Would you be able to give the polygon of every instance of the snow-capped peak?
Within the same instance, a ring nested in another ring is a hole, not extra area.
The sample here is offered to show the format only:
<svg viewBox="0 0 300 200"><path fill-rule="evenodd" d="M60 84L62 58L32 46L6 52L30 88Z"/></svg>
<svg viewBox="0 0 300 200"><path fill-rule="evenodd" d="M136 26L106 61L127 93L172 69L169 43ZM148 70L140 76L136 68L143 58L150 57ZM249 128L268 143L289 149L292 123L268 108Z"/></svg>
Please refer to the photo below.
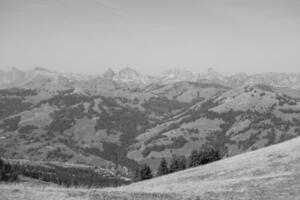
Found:
<svg viewBox="0 0 300 200"><path fill-rule="evenodd" d="M116 74L110 67L108 70L103 73L102 77L107 80L113 80L113 79Z"/></svg>

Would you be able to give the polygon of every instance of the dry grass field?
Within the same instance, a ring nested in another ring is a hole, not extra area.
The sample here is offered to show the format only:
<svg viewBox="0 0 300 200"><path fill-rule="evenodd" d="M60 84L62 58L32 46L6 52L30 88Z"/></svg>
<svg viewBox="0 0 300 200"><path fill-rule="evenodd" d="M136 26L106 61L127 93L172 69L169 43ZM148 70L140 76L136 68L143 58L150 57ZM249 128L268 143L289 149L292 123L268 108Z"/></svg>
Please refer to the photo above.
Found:
<svg viewBox="0 0 300 200"><path fill-rule="evenodd" d="M45 186L21 184L2 184L0 187L0 200L113 200L150 200L160 200L164 199L169 200L178 200L183 199L181 195L169 194L149 193L145 193L141 192L135 193L118 191L102 190L96 189L74 188L66 188L51 186Z"/></svg>
<svg viewBox="0 0 300 200"><path fill-rule="evenodd" d="M211 200L215 199L230 200L270 200L300 200L300 137L286 142L236 156L203 166L198 167L161 177L117 188L96 189L74 188L65 188L36 184L4 184L0 185L0 200L83 200L91 199L92 200L113 199L117 200L142 199L168 199Z"/></svg>

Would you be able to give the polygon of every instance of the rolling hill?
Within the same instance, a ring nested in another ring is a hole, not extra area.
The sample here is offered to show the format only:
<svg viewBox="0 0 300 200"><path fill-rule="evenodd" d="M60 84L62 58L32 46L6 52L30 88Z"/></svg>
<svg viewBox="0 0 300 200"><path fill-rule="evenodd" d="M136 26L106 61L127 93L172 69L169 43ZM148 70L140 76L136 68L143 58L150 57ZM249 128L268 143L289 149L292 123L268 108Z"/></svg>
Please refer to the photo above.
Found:
<svg viewBox="0 0 300 200"><path fill-rule="evenodd" d="M263 85L248 85L241 87L230 89L212 96L201 101L196 102L182 112L155 126L146 130L136 138L137 142L130 146L127 156L139 162L145 162L156 167L161 158L165 157L169 158L173 155L180 155L187 156L194 149L212 147L218 150L223 157L235 155L244 152L253 150L290 139L300 134L300 117L299 113L300 103L299 99L295 97L291 97L277 91L271 87Z"/></svg>

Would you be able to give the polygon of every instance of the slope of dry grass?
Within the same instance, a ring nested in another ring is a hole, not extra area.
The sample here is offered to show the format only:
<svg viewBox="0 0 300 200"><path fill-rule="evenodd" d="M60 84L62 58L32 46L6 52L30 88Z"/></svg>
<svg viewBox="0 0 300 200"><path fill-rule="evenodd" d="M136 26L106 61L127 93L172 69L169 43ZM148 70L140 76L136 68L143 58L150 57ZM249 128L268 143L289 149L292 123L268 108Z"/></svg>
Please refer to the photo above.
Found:
<svg viewBox="0 0 300 200"><path fill-rule="evenodd" d="M187 170L177 173L143 182L137 183L118 189L119 191L146 192L151 192L178 193L188 195L206 197L205 199L210 199L206 196L221 196L225 198L228 193L229 196L234 195L236 199L251 199L250 197L278 199L284 198L291 199L295 197L295 199L300 199L300 137L286 142L268 147L263 149L243 154L203 166Z"/></svg>
<svg viewBox="0 0 300 200"><path fill-rule="evenodd" d="M72 188L70 189L45 186L15 185L0 185L0 199L7 200L16 199L33 200L44 199L51 200L58 199L65 200L90 199L94 200L101 199L191 199L203 199L207 200L214 199L225 199L250 200L257 199L296 200L300 199L300 137L286 142L255 151L243 154L203 166L183 171L154 179L117 188L101 189L85 189L81 188L77 189Z"/></svg>
<svg viewBox="0 0 300 200"><path fill-rule="evenodd" d="M111 199L118 200L179 200L183 199L181 195L170 194L152 193L145 193L141 192L137 193L126 192L110 191L96 189L74 188L66 188L51 186L44 186L25 184L0 184L0 200L113 200Z"/></svg>

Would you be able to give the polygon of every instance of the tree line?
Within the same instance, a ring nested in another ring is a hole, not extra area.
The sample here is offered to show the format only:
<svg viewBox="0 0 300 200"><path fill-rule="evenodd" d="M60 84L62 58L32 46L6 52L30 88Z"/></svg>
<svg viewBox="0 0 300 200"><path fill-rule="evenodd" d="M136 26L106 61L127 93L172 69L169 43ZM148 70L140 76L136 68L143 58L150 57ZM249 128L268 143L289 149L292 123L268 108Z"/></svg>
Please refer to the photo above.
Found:
<svg viewBox="0 0 300 200"><path fill-rule="evenodd" d="M193 150L190 155L188 161L185 156L173 156L170 162L168 163L166 159L162 158L158 168L156 174L154 175L149 165L145 164L144 164L140 167L136 169L135 174L135 178L134 176L135 181L139 181L144 180L151 179L153 176L160 176L172 173L186 169L202 165L219 160L221 159L220 155L218 151L212 148L207 148L209 149L204 149L197 151L198 150Z"/></svg>
<svg viewBox="0 0 300 200"><path fill-rule="evenodd" d="M101 174L99 174L93 170L89 169L70 167L66 168L58 166L53 165L48 167L41 166L21 165L12 165L4 161L0 157L0 181L18 181L18 175L21 175L41 180L48 182L51 182L69 187L70 186L104 187L107 186L116 186L125 184L129 183L117 177L105 177ZM172 173L183 170L189 168L194 167L216 161L221 158L218 151L214 149L211 148L203 150L193 150L190 155L188 161L185 156L173 156L169 163L165 158L162 158L158 168L156 174L154 174L149 166L145 164L140 167L136 169L134 179L136 181L145 180L153 178L153 176L160 176Z"/></svg>
<svg viewBox="0 0 300 200"><path fill-rule="evenodd" d="M47 182L50 182L68 187L78 186L91 187L110 187L123 185L130 183L124 180L119 177L115 177L110 175L106 175L99 172L95 169L91 168L65 167L49 164L46 166L31 165L21 164L10 164L6 162L0 158L0 181L11 182L15 181L19 181L19 175L36 179Z"/></svg>
<svg viewBox="0 0 300 200"><path fill-rule="evenodd" d="M129 183L123 180L118 177L110 176L105 176L104 174L96 172L94 169L88 168L69 167L65 167L54 165L49 164L49 167L40 166L24 165L18 165L17 168L19 174L29 177L41 180L46 182L50 182L68 187L80 186L89 187L111 187L123 185Z"/></svg>

